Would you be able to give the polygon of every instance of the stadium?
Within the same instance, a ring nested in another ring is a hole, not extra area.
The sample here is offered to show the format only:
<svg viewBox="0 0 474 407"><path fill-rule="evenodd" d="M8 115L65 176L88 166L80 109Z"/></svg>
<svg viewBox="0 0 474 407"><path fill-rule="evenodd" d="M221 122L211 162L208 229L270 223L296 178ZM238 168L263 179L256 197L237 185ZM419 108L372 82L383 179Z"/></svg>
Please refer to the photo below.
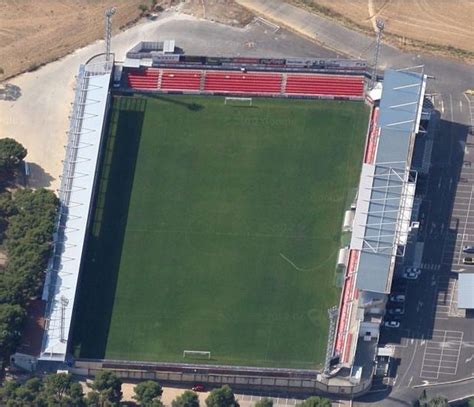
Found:
<svg viewBox="0 0 474 407"><path fill-rule="evenodd" d="M359 60L287 59L191 56L176 52L174 41L142 42L128 52L124 62L114 62L111 54L98 55L79 68L60 193L61 209L43 293L46 310L42 347L36 363L42 366L65 366L79 374L94 374L101 369L110 369L127 378L150 378L173 382L194 382L353 395L363 394L369 389L376 364L379 334L396 263L402 262L408 240L416 231L416 171L410 167L419 124L429 116L422 110L427 75L413 70L388 70L377 87L369 79L367 63ZM23 356L17 353L14 360L20 365Z"/></svg>

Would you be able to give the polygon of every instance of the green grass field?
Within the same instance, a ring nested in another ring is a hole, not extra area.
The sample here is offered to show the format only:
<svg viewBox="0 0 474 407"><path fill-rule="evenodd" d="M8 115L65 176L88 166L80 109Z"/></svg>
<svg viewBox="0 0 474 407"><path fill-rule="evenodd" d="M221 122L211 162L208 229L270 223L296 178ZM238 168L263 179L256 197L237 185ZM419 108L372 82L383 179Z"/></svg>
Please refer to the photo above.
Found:
<svg viewBox="0 0 474 407"><path fill-rule="evenodd" d="M328 328L327 309L338 303L339 290L334 283L343 212L359 176L369 110L363 103L351 102L273 99L254 99L253 107L225 106L222 97L162 96L147 97L114 97L96 205L85 257L75 323L74 350L78 357L177 362L197 362L182 356L183 350L212 351L211 363L256 366L315 368L323 362Z"/></svg>

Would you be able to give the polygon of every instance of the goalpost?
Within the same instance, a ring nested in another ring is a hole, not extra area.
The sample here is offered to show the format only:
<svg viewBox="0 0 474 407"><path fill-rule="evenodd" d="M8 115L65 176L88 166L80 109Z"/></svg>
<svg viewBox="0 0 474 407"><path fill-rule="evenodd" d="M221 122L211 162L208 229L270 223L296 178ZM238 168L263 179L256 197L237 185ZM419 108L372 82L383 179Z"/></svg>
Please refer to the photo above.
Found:
<svg viewBox="0 0 474 407"><path fill-rule="evenodd" d="M250 97L225 97L225 101L224 103L225 105L230 104L228 105L243 106L252 106L252 98Z"/></svg>
<svg viewBox="0 0 474 407"><path fill-rule="evenodd" d="M183 353L183 358L189 357L187 358L192 358L196 359L196 358L200 359L204 358L210 360L211 358L211 352L209 351L204 351L188 350L184 350Z"/></svg>

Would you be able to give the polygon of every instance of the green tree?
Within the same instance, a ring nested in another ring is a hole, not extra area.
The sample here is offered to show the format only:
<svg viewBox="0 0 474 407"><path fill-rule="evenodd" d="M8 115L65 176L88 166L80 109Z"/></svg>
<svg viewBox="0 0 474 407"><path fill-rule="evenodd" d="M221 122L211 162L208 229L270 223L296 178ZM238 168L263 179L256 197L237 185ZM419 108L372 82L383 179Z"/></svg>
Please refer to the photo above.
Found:
<svg viewBox="0 0 474 407"><path fill-rule="evenodd" d="M9 171L13 169L20 164L21 161L25 158L27 154L27 150L19 143L15 140L11 138L4 138L0 140L0 170Z"/></svg>
<svg viewBox="0 0 474 407"><path fill-rule="evenodd" d="M437 396L435 397L430 399L428 403L428 407L448 407L449 405L448 401L445 397L441 396Z"/></svg>
<svg viewBox="0 0 474 407"><path fill-rule="evenodd" d="M13 398L7 401L7 406L26 406L33 405L39 407L45 405L45 403L42 398L41 395L43 387L43 383L40 379L35 377L28 380L23 384L17 387L14 394Z"/></svg>
<svg viewBox="0 0 474 407"><path fill-rule="evenodd" d="M86 406L96 407L100 405L101 401L99 393L96 391L91 391L86 394L85 402Z"/></svg>
<svg viewBox="0 0 474 407"><path fill-rule="evenodd" d="M0 304L0 348L2 353L0 356L4 360L16 347L20 338L22 325L26 315L25 310L20 305L6 304Z"/></svg>
<svg viewBox="0 0 474 407"><path fill-rule="evenodd" d="M141 382L136 385L134 389L135 395L132 397L136 400L143 406L151 406L153 402L158 401L159 397L162 395L163 391L161 386L157 382L152 380Z"/></svg>
<svg viewBox="0 0 474 407"><path fill-rule="evenodd" d="M272 407L273 405L273 400L270 398L265 397L263 398L262 398L258 401L255 403L255 407Z"/></svg>
<svg viewBox="0 0 474 407"><path fill-rule="evenodd" d="M122 393L121 389L122 383L121 379L116 376L114 372L108 371L100 371L97 375L90 387L99 393L99 400L102 405L118 406L122 397Z"/></svg>
<svg viewBox="0 0 474 407"><path fill-rule="evenodd" d="M207 398L205 402L207 407L238 407L239 405L232 390L228 385L225 385L220 388L212 390Z"/></svg>
<svg viewBox="0 0 474 407"><path fill-rule="evenodd" d="M467 402L467 407L474 407L474 398L470 398Z"/></svg>
<svg viewBox="0 0 474 407"><path fill-rule="evenodd" d="M176 399L172 401L172 407L199 407L199 399L197 393L194 392L189 390L186 390L185 392L175 398Z"/></svg>
<svg viewBox="0 0 474 407"><path fill-rule="evenodd" d="M148 6L147 5L142 3L142 4L139 5L138 8L140 10L141 14L145 14L148 10Z"/></svg>
<svg viewBox="0 0 474 407"><path fill-rule="evenodd" d="M68 391L72 384L72 375L64 373L59 374L51 374L45 377L43 381L44 386L43 391L44 396L48 404L53 405L67 405L68 400L69 402Z"/></svg>
<svg viewBox="0 0 474 407"><path fill-rule="evenodd" d="M331 407L332 404L330 400L326 398L317 396L314 396L310 397L304 401L298 406L302 407Z"/></svg>
<svg viewBox="0 0 474 407"><path fill-rule="evenodd" d="M75 382L71 383L67 390L68 402L69 402L68 406L71 407L83 407L85 404L84 394L83 389L80 383Z"/></svg>

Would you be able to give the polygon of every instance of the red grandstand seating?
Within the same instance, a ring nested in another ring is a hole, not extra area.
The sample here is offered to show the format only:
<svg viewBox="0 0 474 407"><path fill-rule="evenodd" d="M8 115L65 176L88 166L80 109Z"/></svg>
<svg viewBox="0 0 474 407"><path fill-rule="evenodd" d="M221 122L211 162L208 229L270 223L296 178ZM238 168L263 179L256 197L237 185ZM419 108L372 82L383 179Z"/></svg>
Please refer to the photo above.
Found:
<svg viewBox="0 0 474 407"><path fill-rule="evenodd" d="M291 95L317 95L344 96L359 97L363 95L364 85L363 77L359 76L316 75L315 74L288 74L287 79L285 93Z"/></svg>
<svg viewBox="0 0 474 407"><path fill-rule="evenodd" d="M282 75L279 73L240 73L229 71L207 71L204 86L205 91L229 93L246 93L269 94L279 94L281 90Z"/></svg>
<svg viewBox="0 0 474 407"><path fill-rule="evenodd" d="M200 91L200 84L202 73L202 71L188 70L163 70L161 82L161 89L166 90L193 90Z"/></svg>
<svg viewBox="0 0 474 407"><path fill-rule="evenodd" d="M130 71L127 75L128 81L129 86L134 89L158 89L159 69L148 68L143 70Z"/></svg>

